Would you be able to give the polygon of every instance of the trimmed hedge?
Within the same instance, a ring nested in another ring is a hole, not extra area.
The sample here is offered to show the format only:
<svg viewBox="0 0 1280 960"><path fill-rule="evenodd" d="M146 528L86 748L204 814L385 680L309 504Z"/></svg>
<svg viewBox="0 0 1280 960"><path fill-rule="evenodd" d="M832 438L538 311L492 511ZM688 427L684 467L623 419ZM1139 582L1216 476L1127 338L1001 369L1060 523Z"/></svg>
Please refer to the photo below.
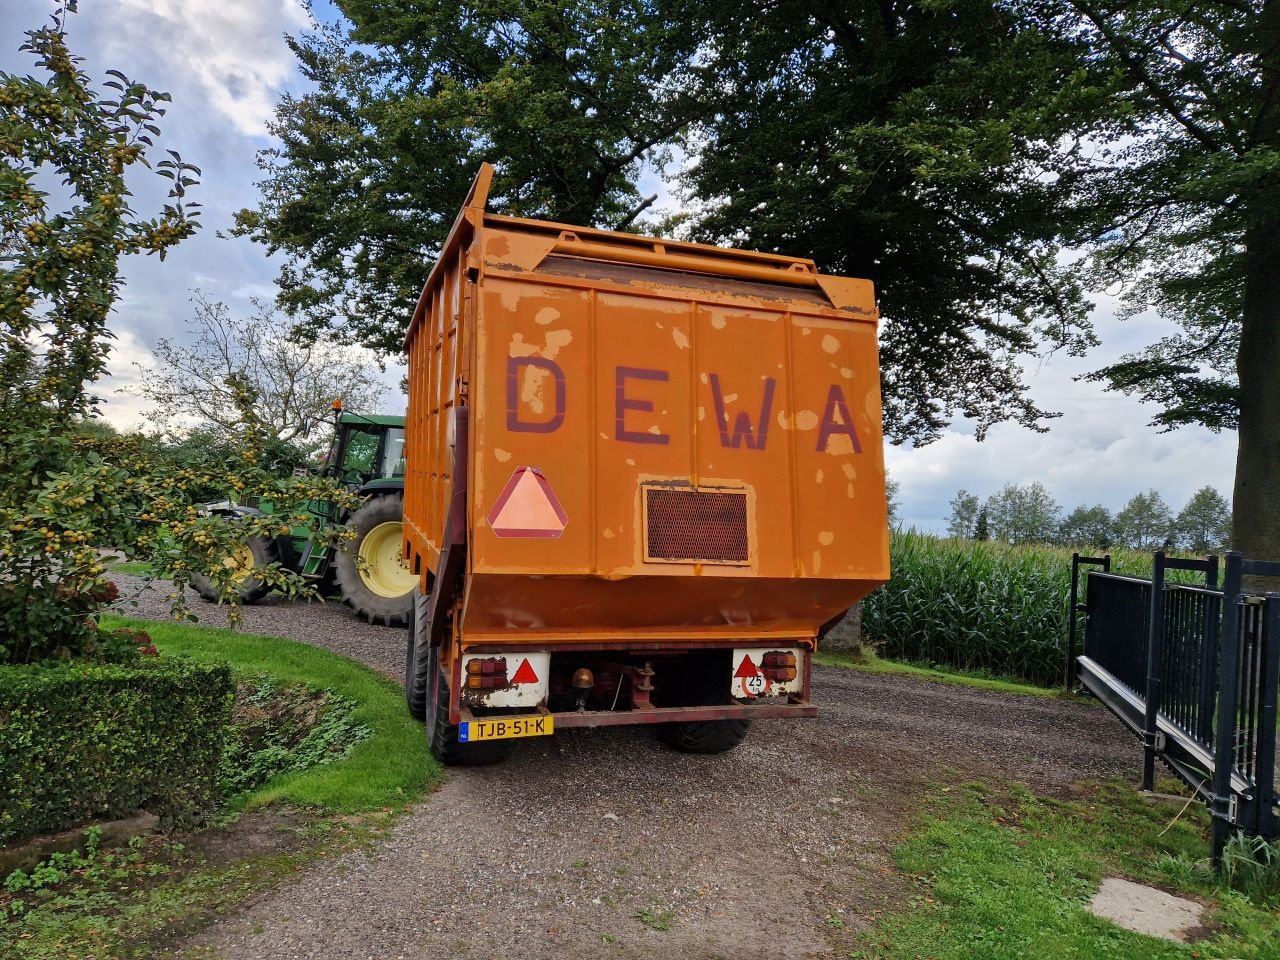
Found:
<svg viewBox="0 0 1280 960"><path fill-rule="evenodd" d="M0 843L69 828L91 820L111 819L143 808L171 824L191 824L211 812L218 801L219 764L234 691L230 667L166 659L126 665L60 664L0 668Z"/></svg>

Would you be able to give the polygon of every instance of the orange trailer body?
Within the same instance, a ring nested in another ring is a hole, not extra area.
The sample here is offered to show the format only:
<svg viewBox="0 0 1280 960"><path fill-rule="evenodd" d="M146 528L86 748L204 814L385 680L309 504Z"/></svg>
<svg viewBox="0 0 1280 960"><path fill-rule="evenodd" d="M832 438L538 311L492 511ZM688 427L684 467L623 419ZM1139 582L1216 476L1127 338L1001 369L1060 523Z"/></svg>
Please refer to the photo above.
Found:
<svg viewBox="0 0 1280 960"><path fill-rule="evenodd" d="M808 662L821 628L889 578L889 559L874 298L870 282L819 275L810 261L499 216L484 211L491 170L482 171L424 288L405 343L409 364L404 524L406 561L422 578L423 594L442 590L430 634L451 693L450 719L462 724L486 714L557 713L559 726L666 719L665 709L718 706L715 717L808 714ZM734 683L742 658L723 656L703 703L660 706L685 657L745 649L759 653L788 651L798 656L794 682L781 667L762 682ZM535 652L529 675L547 671L537 704L488 687L469 690L464 660L505 656L513 674ZM654 684L653 697L621 698L622 677L568 714L553 707L578 662L612 665L634 685ZM447 545L455 552L448 585L440 581ZM636 677L657 659L659 676Z"/></svg>

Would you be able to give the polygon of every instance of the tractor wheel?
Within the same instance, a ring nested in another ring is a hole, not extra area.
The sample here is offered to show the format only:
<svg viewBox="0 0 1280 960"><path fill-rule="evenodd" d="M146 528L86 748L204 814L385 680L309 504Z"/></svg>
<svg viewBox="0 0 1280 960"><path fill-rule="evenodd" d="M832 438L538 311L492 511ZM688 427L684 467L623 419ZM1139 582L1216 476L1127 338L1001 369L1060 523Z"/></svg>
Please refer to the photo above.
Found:
<svg viewBox="0 0 1280 960"><path fill-rule="evenodd" d="M476 766L492 764L505 759L510 752L511 740L484 741L472 744L461 743L458 739L458 726L449 723L449 690L445 679L438 666L438 648L430 648L425 658L427 671L426 692L424 707L428 744L433 755L444 764L454 766Z"/></svg>
<svg viewBox="0 0 1280 960"><path fill-rule="evenodd" d="M262 598L272 589L271 585L251 575L253 568L264 568L281 560L279 549L275 540L255 535L234 551L231 558L234 569L233 576L239 601L243 604L251 604ZM191 585L204 600L214 603L220 603L222 599L210 578L200 574L192 574Z"/></svg>
<svg viewBox="0 0 1280 960"><path fill-rule="evenodd" d="M415 591L419 579L401 563L402 539L402 495L384 495L371 498L349 516L348 522L356 534L355 540L342 546L335 554L333 564L334 576L344 602L368 622L394 626L407 625L413 612Z"/></svg>
<svg viewBox="0 0 1280 960"><path fill-rule="evenodd" d="M409 620L405 672L405 688L407 705L411 716L420 721L426 718L428 695L428 684L432 678L426 623L426 613L430 595L419 595L415 589L414 611Z"/></svg>

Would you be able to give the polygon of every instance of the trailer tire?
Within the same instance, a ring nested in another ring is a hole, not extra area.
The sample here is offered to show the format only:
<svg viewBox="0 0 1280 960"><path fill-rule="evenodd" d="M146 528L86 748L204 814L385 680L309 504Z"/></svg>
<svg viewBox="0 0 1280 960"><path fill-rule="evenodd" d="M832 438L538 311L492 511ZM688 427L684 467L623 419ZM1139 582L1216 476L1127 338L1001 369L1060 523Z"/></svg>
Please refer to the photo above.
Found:
<svg viewBox="0 0 1280 960"><path fill-rule="evenodd" d="M750 720L744 719L677 722L659 725L659 737L667 745L681 752L697 754L716 754L728 751L741 744L749 732Z"/></svg>
<svg viewBox="0 0 1280 960"><path fill-rule="evenodd" d="M428 696L428 685L433 667L430 661L428 639L426 632L426 616L430 597L415 590L414 613L409 617L405 671L405 688L408 710L416 720L424 721L426 717Z"/></svg>
<svg viewBox="0 0 1280 960"><path fill-rule="evenodd" d="M511 744L510 740L499 740L470 744L461 743L458 739L458 726L449 723L449 692L447 684L438 666L438 648L430 648L427 654L430 696L426 704L426 721L428 744L432 753L440 762L450 766L479 766L492 764L504 760L510 752Z"/></svg>
<svg viewBox="0 0 1280 960"><path fill-rule="evenodd" d="M395 553L399 550L403 496L386 494L372 497L353 512L347 521L357 534L353 542L344 544L334 552L333 563L334 578L343 600L356 614L372 624L382 623L388 626L404 626L412 616L415 589L411 583L404 593L395 593L399 580L410 581L410 575L400 578L388 565L395 557L388 557L385 549L374 549L373 554L366 557L374 540L382 547L395 542ZM365 570L357 559L365 555Z"/></svg>
<svg viewBox="0 0 1280 960"><path fill-rule="evenodd" d="M248 552L243 558L246 564L251 557L253 568L263 568L281 561L279 546L273 539L261 536L255 536L248 539L242 549ZM270 584L251 576L245 576L237 585L238 602L242 604L252 604L266 595L272 588ZM210 603L220 603L224 601L217 588L208 576L201 574L192 574L190 582L191 586L201 598Z"/></svg>

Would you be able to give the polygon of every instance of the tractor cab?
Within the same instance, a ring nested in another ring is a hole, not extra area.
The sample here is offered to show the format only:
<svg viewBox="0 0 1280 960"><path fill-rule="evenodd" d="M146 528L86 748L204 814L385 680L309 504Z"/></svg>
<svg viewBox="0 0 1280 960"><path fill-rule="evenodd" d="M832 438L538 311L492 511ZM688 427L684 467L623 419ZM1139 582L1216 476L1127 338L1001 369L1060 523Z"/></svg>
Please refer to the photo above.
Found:
<svg viewBox="0 0 1280 960"><path fill-rule="evenodd" d="M337 476L344 485L361 491L375 487L402 487L405 468L404 446L405 440L404 421L402 417L358 414L339 412L333 445L325 459L324 476Z"/></svg>

